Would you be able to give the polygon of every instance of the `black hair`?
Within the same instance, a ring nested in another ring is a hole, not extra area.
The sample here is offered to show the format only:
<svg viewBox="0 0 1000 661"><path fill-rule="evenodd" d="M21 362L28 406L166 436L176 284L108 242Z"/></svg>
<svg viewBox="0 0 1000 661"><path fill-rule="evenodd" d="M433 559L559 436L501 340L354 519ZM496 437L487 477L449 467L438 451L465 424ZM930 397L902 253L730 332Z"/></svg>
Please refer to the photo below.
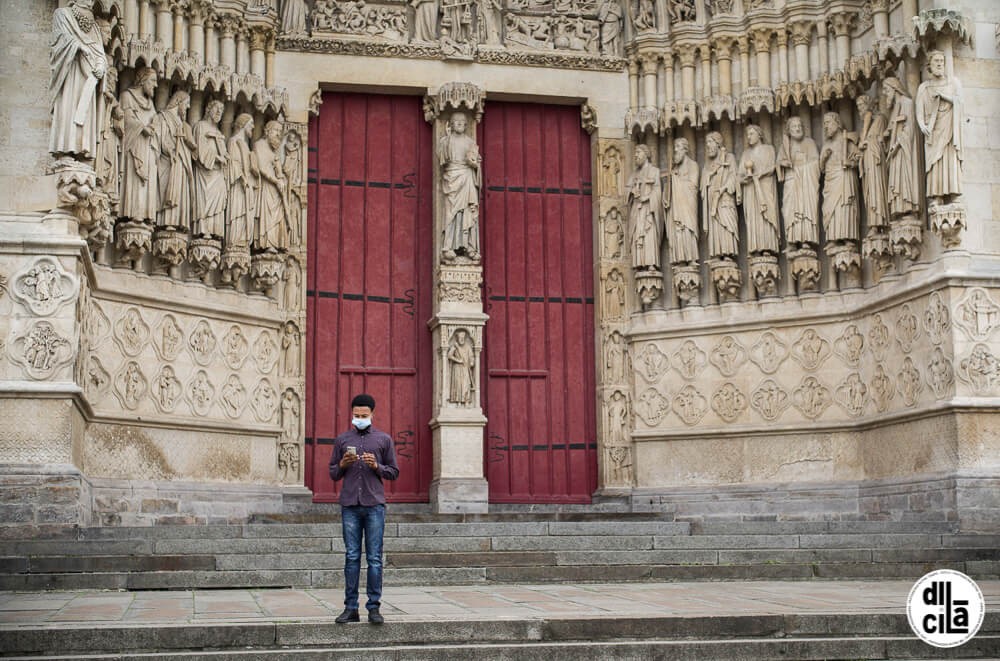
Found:
<svg viewBox="0 0 1000 661"><path fill-rule="evenodd" d="M354 397L351 402L351 408L358 407L367 407L374 411L375 407L375 400L371 395L363 393L364 394L359 394Z"/></svg>

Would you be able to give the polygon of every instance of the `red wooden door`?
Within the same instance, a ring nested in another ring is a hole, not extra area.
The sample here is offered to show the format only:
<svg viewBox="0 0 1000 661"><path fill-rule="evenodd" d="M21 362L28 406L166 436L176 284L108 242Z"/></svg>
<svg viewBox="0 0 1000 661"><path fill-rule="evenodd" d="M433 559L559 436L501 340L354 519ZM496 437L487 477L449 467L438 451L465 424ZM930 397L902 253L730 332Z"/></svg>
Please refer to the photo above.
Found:
<svg viewBox="0 0 1000 661"><path fill-rule="evenodd" d="M350 400L355 393L369 392L377 399L373 425L394 437L400 473L399 480L387 484L387 494L394 502L426 502L431 474L431 336L426 324L431 315L432 202L430 195L432 158L431 128L423 119L420 97L325 93L319 117L312 120L310 131L307 377L306 483L319 503L336 500L339 485L331 482L327 468L334 438L350 427Z"/></svg>
<svg viewBox="0 0 1000 661"><path fill-rule="evenodd" d="M589 137L582 131L577 107L489 102L482 125L484 188L482 244L488 320L484 337L484 400L488 420L485 443L486 467L491 502L588 503L597 483L591 182Z"/></svg>

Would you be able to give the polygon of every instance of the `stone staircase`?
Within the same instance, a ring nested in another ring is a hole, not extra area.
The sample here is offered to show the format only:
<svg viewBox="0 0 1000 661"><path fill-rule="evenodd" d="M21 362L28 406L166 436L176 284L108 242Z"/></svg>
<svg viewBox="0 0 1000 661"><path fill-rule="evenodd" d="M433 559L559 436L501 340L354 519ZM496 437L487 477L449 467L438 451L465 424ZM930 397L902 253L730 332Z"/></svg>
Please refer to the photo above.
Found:
<svg viewBox="0 0 1000 661"><path fill-rule="evenodd" d="M935 568L954 568L980 580L1000 576L1000 535L959 533L953 523L837 521L821 522L748 521L742 522L679 522L655 513L515 513L444 515L393 512L385 532L385 583L397 585L468 585L507 583L916 578ZM0 590L47 590L98 589L121 590L236 588L317 588L342 586L343 547L339 522L329 515L307 522L301 516L240 525L67 528L37 538L0 541Z"/></svg>

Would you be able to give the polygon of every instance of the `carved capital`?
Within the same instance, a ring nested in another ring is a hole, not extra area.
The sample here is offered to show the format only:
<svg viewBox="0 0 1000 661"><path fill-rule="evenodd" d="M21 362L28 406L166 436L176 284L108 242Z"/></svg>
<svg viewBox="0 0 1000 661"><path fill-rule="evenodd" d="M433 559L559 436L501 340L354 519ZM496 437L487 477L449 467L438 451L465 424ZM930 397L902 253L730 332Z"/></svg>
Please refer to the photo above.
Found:
<svg viewBox="0 0 1000 661"><path fill-rule="evenodd" d="M791 22L788 26L792 42L794 46L808 46L811 41L814 23L806 20Z"/></svg>
<svg viewBox="0 0 1000 661"><path fill-rule="evenodd" d="M858 14L854 12L849 12L845 11L836 13L829 16L829 25L835 37L839 37L848 36L856 24L858 18Z"/></svg>
<svg viewBox="0 0 1000 661"><path fill-rule="evenodd" d="M639 63L631 59L628 63L628 70L630 75L634 77L638 75L639 69Z"/></svg>
<svg viewBox="0 0 1000 661"><path fill-rule="evenodd" d="M190 7L190 0L169 0L169 6L171 13L176 16L185 14Z"/></svg>
<svg viewBox="0 0 1000 661"><path fill-rule="evenodd" d="M471 83L457 82L443 84L435 94L429 94L424 97L424 119L429 122L439 117L444 112L465 109L473 113L477 123L481 118L484 110L485 90Z"/></svg>
<svg viewBox="0 0 1000 661"><path fill-rule="evenodd" d="M715 54L716 60L732 60L732 52L737 43L737 38L727 36L717 38L713 41L712 48Z"/></svg>
<svg viewBox="0 0 1000 661"><path fill-rule="evenodd" d="M694 67L698 49L698 47L692 44L682 44L676 46L676 51L682 67Z"/></svg>
<svg viewBox="0 0 1000 661"><path fill-rule="evenodd" d="M223 38L232 38L245 29L245 22L241 16L230 14L220 14L218 18L218 28L221 32Z"/></svg>
<svg viewBox="0 0 1000 661"><path fill-rule="evenodd" d="M273 39L274 35L274 28L264 25L255 25L250 28L250 46L252 50L264 50L269 40Z"/></svg>
<svg viewBox="0 0 1000 661"><path fill-rule="evenodd" d="M750 44L749 37L745 36L740 36L737 40L738 50L739 48L740 55L745 55L749 54Z"/></svg>
<svg viewBox="0 0 1000 661"><path fill-rule="evenodd" d="M889 0L869 0L870 5L872 13L883 13L888 11L889 7Z"/></svg>
<svg viewBox="0 0 1000 661"><path fill-rule="evenodd" d="M781 48L786 48L788 44L788 40L789 36L787 32L783 30L781 30L776 33L776 37L777 45Z"/></svg>
<svg viewBox="0 0 1000 661"><path fill-rule="evenodd" d="M774 33L772 29L766 28L754 30L751 33L753 43L754 51L758 53L770 52L770 42L771 38Z"/></svg>
<svg viewBox="0 0 1000 661"><path fill-rule="evenodd" d="M212 4L211 0L191 0L189 8L189 19L192 25L200 25L204 24L206 20L212 13Z"/></svg>

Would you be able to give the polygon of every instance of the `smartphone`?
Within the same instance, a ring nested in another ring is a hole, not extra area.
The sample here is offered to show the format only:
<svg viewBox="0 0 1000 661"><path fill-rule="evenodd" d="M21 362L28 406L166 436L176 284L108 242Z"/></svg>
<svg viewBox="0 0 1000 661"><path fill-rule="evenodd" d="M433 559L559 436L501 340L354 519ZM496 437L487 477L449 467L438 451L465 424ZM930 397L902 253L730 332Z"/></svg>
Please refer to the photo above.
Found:
<svg viewBox="0 0 1000 661"><path fill-rule="evenodd" d="M347 446L346 449L346 454L349 455L357 455L357 448L354 446Z"/></svg>

